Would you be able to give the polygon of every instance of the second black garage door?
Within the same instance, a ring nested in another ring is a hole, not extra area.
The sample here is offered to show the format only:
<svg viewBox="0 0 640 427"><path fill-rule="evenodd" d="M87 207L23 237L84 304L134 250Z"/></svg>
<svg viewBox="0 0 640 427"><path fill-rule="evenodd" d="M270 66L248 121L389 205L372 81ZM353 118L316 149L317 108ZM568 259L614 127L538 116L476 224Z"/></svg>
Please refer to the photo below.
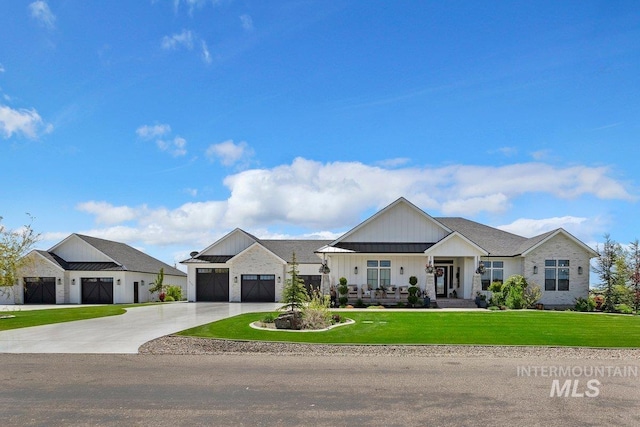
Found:
<svg viewBox="0 0 640 427"><path fill-rule="evenodd" d="M81 278L82 294L82 304L113 304L113 278Z"/></svg>
<svg viewBox="0 0 640 427"><path fill-rule="evenodd" d="M229 302L229 269L213 268L199 268L196 272L196 301L218 301Z"/></svg>
<svg viewBox="0 0 640 427"><path fill-rule="evenodd" d="M242 275L241 288L241 302L275 302L275 275Z"/></svg>

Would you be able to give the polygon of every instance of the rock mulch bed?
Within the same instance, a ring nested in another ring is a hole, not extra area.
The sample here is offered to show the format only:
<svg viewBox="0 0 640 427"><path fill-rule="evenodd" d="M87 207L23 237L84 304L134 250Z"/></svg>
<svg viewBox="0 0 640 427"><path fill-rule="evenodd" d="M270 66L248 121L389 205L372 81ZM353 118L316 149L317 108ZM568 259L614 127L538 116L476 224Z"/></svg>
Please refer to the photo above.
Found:
<svg viewBox="0 0 640 427"><path fill-rule="evenodd" d="M138 349L140 354L206 355L235 354L258 354L297 355L364 356L386 356L459 357L538 357L553 359L608 360L640 360L640 349L607 349L552 347L504 346L420 345L339 345L236 341L188 337L169 335L146 343Z"/></svg>

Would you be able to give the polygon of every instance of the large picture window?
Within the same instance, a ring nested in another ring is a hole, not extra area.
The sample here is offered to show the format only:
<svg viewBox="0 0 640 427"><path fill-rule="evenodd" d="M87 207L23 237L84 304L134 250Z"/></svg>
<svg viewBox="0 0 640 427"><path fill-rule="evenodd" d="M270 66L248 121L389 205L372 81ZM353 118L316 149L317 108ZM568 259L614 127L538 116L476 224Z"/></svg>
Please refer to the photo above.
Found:
<svg viewBox="0 0 640 427"><path fill-rule="evenodd" d="M391 260L367 260L367 283L370 289L375 289L385 287L385 288L391 285Z"/></svg>
<svg viewBox="0 0 640 427"><path fill-rule="evenodd" d="M569 291L569 260L545 260L545 291Z"/></svg>
<svg viewBox="0 0 640 427"><path fill-rule="evenodd" d="M504 261L484 261L485 268L485 272L481 275L482 290L487 290L492 282L496 281L503 282L504 278Z"/></svg>

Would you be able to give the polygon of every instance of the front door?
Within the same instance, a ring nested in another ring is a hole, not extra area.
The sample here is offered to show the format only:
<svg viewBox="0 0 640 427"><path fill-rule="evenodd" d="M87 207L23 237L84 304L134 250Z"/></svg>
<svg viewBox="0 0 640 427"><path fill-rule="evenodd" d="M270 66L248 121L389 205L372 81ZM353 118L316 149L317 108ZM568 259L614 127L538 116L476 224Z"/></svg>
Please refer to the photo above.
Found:
<svg viewBox="0 0 640 427"><path fill-rule="evenodd" d="M436 266L435 275L435 292L437 298L445 298L448 296L447 293L450 277L449 276L449 266Z"/></svg>

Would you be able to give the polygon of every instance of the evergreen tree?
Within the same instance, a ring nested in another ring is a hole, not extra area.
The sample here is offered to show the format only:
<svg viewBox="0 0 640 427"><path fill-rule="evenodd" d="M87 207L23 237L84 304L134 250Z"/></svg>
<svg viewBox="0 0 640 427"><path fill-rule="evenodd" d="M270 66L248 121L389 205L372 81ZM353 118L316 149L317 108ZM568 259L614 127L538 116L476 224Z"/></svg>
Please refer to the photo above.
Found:
<svg viewBox="0 0 640 427"><path fill-rule="evenodd" d="M627 254L628 262L627 262L630 281L630 286L632 291L633 305L636 315L640 309L640 244L637 238L636 240L630 243L629 250Z"/></svg>
<svg viewBox="0 0 640 427"><path fill-rule="evenodd" d="M600 279L600 283L603 290L604 298L604 302L601 309L606 312L615 312L616 296L615 286L618 282L618 273L616 267L619 258L623 256L621 246L616 242L612 240L609 234L605 234L605 241L602 248L597 247L596 250L598 254L594 271Z"/></svg>
<svg viewBox="0 0 640 427"><path fill-rule="evenodd" d="M308 301L308 295L304 284L304 280L299 276L297 260L296 260L295 251L292 255L291 268L288 272L289 277L285 282L281 302L285 304L280 309L291 311L302 310Z"/></svg>

